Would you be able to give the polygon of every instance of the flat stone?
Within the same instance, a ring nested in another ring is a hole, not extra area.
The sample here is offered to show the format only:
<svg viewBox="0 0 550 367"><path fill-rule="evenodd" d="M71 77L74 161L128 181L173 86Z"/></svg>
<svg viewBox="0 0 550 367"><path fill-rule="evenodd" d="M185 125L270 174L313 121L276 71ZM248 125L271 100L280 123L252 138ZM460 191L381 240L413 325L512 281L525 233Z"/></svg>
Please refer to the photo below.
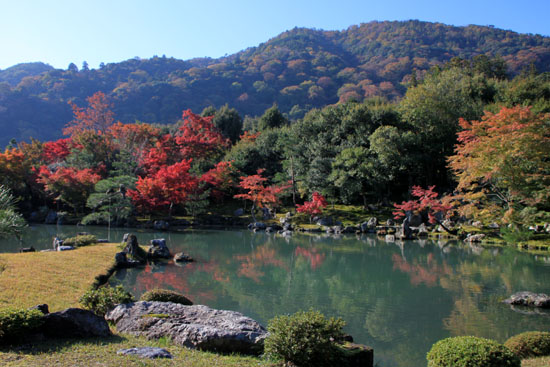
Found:
<svg viewBox="0 0 550 367"><path fill-rule="evenodd" d="M119 332L155 339L167 337L175 344L191 348L226 353L260 354L263 350L263 342L267 334L266 329L254 320L237 312L224 310L217 310L202 305L186 306L169 302L151 302L141 301L139 302L120 305L106 315L106 320L115 323L116 327Z"/></svg>
<svg viewBox="0 0 550 367"><path fill-rule="evenodd" d="M117 351L117 355L134 355L143 358L151 359L164 358L172 359L172 356L166 349L154 347L135 347L137 348L122 349Z"/></svg>

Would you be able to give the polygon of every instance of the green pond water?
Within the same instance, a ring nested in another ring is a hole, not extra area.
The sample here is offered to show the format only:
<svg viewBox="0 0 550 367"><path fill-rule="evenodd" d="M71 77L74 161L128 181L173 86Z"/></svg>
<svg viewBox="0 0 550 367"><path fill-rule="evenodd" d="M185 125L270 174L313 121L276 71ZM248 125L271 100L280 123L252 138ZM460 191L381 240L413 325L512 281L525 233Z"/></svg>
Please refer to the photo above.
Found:
<svg viewBox="0 0 550 367"><path fill-rule="evenodd" d="M136 296L154 288L167 288L183 293L197 304L205 304L212 307L239 311L267 325L267 321L276 315L287 314L312 307L329 316L342 317L346 322L345 331L352 335L356 342L372 346L375 351L375 362L381 367L392 366L415 367L426 366L425 355L433 343L445 337L461 335L473 335L495 339L502 342L512 335L529 330L550 330L550 313L524 308L513 308L500 302L513 292L524 290L550 293L550 256L537 256L519 252L510 248L484 248L449 242L419 241L389 243L372 236L335 236L294 234L289 240L277 235L244 231L192 231L180 233L159 233L133 230L141 244L155 238L165 238L172 253L183 251L197 260L179 267L171 261L149 264L143 268L118 271L112 279L112 283L121 283ZM83 231L118 242L128 229L108 231L102 228L38 226L27 229L22 245L9 241L0 242L2 251L16 251L20 247L50 248L53 235L68 236Z"/></svg>

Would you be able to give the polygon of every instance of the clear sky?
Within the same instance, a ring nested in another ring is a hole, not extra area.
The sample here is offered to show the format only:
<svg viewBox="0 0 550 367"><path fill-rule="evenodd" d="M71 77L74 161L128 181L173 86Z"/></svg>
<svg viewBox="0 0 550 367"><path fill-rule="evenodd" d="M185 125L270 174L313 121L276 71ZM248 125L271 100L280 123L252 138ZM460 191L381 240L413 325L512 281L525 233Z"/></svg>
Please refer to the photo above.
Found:
<svg viewBox="0 0 550 367"><path fill-rule="evenodd" d="M0 70L22 62L41 61L58 68L66 68L71 61L80 67L84 59L94 69L102 62L118 62L135 57L148 58L155 55L187 59L206 56L214 58L233 53L266 41L284 31L298 26L329 30L341 30L353 25L371 21L416 19L461 26L470 24L489 25L522 33L540 34L550 36L550 0L344 0L178 0L0 0Z"/></svg>

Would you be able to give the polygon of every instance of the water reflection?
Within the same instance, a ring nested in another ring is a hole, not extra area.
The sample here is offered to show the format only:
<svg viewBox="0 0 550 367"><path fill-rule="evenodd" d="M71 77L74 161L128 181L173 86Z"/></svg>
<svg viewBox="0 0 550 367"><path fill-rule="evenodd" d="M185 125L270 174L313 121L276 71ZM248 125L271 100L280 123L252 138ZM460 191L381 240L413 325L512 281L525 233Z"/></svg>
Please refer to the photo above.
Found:
<svg viewBox="0 0 550 367"><path fill-rule="evenodd" d="M433 343L445 337L457 335L476 335L503 341L513 334L528 330L549 330L550 314L533 310L513 309L499 301L511 293L522 290L549 293L550 269L547 256L534 256L506 248L486 248L441 240L430 240L386 243L372 236L344 236L337 238L323 234L293 235L289 237L244 231L198 231L182 233L164 233L144 232L136 233L141 244L155 237L164 237L172 251L189 253L197 262L177 265L171 262L152 263L141 269L129 269L118 272L112 281L121 283L137 296L148 290L159 287L172 289L185 294L195 302L242 312L265 323L274 316L313 307L330 316L340 316L347 322L346 331L353 335L357 341L374 347L378 366L426 366L425 355ZM57 232L54 227L43 231L48 237ZM113 234L118 241L126 230ZM75 233L83 229L74 227Z"/></svg>

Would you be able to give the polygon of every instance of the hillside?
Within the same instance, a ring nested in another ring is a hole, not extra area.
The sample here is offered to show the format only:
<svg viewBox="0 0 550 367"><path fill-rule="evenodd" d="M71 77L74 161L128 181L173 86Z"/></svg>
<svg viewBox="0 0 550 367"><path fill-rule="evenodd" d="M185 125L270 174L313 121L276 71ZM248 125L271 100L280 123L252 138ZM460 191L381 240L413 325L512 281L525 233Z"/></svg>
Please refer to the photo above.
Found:
<svg viewBox="0 0 550 367"><path fill-rule="evenodd" d="M71 111L66 102L71 100L80 105L85 105L85 98L100 90L112 98L117 119L126 122L140 121L166 123L178 120L183 109L189 108L197 112L210 105L218 107L227 103L244 115L259 115L274 103L292 118L299 118L308 109L351 99L359 100L378 95L384 96L391 100L402 96L413 71L420 77L432 66L444 63L455 57L469 59L479 55L502 58L506 62L509 73L513 75L533 65L540 71L550 71L550 38L537 35L529 35L483 26L457 27L417 21L399 22L373 22L351 27L342 31L327 31L299 28L285 32L262 44L219 59L202 58L183 61L172 58L131 59L123 62L104 65L99 69L45 70L25 73L5 73L18 66L0 71L0 79L8 83L0 83L0 146L4 145L12 138L27 140L32 136L41 140L59 138L63 126L71 119Z"/></svg>

